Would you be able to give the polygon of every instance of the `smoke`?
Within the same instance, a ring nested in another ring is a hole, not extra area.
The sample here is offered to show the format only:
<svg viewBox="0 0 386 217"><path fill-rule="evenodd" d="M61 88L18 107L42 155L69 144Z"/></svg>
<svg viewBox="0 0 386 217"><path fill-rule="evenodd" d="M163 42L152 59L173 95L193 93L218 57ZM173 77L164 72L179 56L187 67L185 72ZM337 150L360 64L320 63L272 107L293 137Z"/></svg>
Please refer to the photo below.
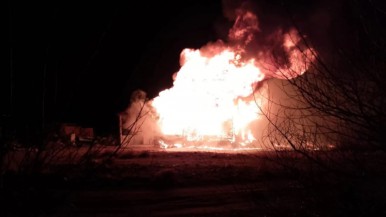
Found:
<svg viewBox="0 0 386 217"><path fill-rule="evenodd" d="M296 63L292 61L294 55L300 56L304 53L308 53L309 47L305 46L303 39L307 37L306 35L300 35L296 28L291 26L288 20L282 19L278 10L271 7L267 7L270 13L265 12L256 4L250 1L243 1L238 4L230 4L229 1L223 1L224 15L230 18L234 18L234 26L229 30L228 39L229 45L239 52L241 61L247 61L252 58L257 60L257 64L266 76L266 78L276 77L277 78L291 78L303 73L305 69L297 68ZM294 70L299 72L294 75L289 74L288 70ZM263 16L260 20L260 12ZM236 9L231 7L237 5ZM311 54L305 54L307 56Z"/></svg>
<svg viewBox="0 0 386 217"><path fill-rule="evenodd" d="M253 38L249 43L245 44L246 53L244 53L244 58L259 57L264 56L272 59L272 62L277 62L283 67L290 64L288 57L288 53L283 45L283 41L288 33L295 30L298 34L306 39L308 44L318 51L318 56L326 60L332 59L337 53L337 49L349 50L358 46L358 32L364 31L370 35L369 28L379 29L384 29L380 26L370 24L366 24L366 20L377 10L385 10L381 1L372 1L360 0L356 1L344 0L337 1L329 0L317 0L313 1L299 0L284 1L268 0L240 0L236 1L228 0L223 0L223 12L225 17L232 21L238 21L239 14L245 14L250 13L255 14L257 18L259 31L249 31L248 34ZM306 49L302 39L296 45L301 49ZM244 25L251 23L240 19ZM230 43L235 43L231 36L229 39ZM237 41L238 45L243 41Z"/></svg>
<svg viewBox="0 0 386 217"><path fill-rule="evenodd" d="M214 102L221 101L218 97L219 91L216 85L221 81L224 88L221 92L232 93L237 92L241 101L250 102L254 101L252 91L265 90L267 86L262 79L277 78L293 78L305 72L307 65L302 52L307 53L309 48L303 46L297 31L285 24L269 26L264 23L264 17L260 20L256 5L250 2L240 1L224 1L224 15L235 24L228 31L228 39L209 43L198 50L186 49L181 52L180 64L186 68L179 75L175 74L173 80L178 77L183 78L192 71L197 71L201 77L184 80L174 91L168 98L164 94L162 99L166 102L164 106L168 111L177 111L172 113L172 126L184 120L182 117L175 121L176 112L184 111L185 116L194 115L186 113L186 106L197 108L194 114L202 119L207 118L201 125L211 125L210 121L216 116L212 114L202 114L205 113L218 112L221 105L217 104L212 108ZM156 113L146 98L146 93L139 90L133 93L130 105L126 112L127 114L123 127L128 130L140 140L135 143L145 143L161 135L157 122ZM227 67L225 71L238 69L243 63L252 65L261 69L247 75L255 76L256 72L259 76L253 78L246 76L238 90L233 76L226 79L222 78L225 74L217 64L229 64L233 67ZM232 51L232 59L209 64L210 58ZM205 111L201 106L205 98L210 100L209 106L212 110ZM256 121L250 127L256 132L261 130L261 124ZM192 89L185 87L191 85L185 82L199 81ZM189 58L204 58L193 64ZM208 82L211 78L206 76L213 74L216 82ZM228 97L230 102L234 104L237 99ZM190 96L183 106L182 99ZM302 63L299 68L296 60ZM180 105L171 105L177 101ZM253 112L253 120L257 114ZM168 101L171 96L174 100ZM201 91L202 96L196 91ZM213 87L206 87L213 84ZM232 81L227 83L228 79ZM169 107L173 106L174 110Z"/></svg>
<svg viewBox="0 0 386 217"><path fill-rule="evenodd" d="M147 144L151 143L154 139L160 135L160 130L156 122L155 113L146 97L147 93L141 90L137 90L132 93L130 103L122 118L123 139L122 144Z"/></svg>

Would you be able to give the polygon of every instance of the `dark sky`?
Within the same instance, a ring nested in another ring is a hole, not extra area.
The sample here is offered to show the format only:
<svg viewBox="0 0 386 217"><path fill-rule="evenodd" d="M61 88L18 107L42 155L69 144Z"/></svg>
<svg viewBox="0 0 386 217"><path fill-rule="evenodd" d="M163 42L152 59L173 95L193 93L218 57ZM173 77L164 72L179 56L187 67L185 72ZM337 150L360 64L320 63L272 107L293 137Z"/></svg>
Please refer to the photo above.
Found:
<svg viewBox="0 0 386 217"><path fill-rule="evenodd" d="M179 54L182 49L188 47L198 48L205 44L218 38L215 28L216 23L226 22L222 14L221 1L193 1L103 1L54 1L27 4L11 0L3 13L7 22L5 26L8 38L7 49L2 50L7 57L2 75L2 97L3 101L2 114L13 114L15 121L24 125L34 126L44 119L47 123L60 121L85 124L108 130L115 122L116 114L128 105L131 92L138 88L145 90L151 99L161 90L171 86L171 75L179 69Z"/></svg>
<svg viewBox="0 0 386 217"><path fill-rule="evenodd" d="M2 116L12 116L12 122L24 129L39 128L44 123L72 122L95 127L105 132L109 132L117 126L117 114L128 106L131 92L140 88L147 92L149 98L156 96L158 92L172 85L172 74L179 69L179 55L183 48L199 48L211 41L226 39L227 31L232 24L225 16L221 0L147 1L53 1L26 3L22 1L10 0L3 3L1 12L4 22L2 26L5 45L1 52L6 58L2 61L1 84L2 104L0 112ZM335 40L337 45L352 45L358 34L353 34L356 28L361 28L361 15L371 16L375 10L367 10L358 3L373 4L378 1L359 0L349 4L350 0L332 1L310 1L302 0L290 1L268 0L260 1L256 0L254 9L258 16L262 34L269 32L280 25L283 29L294 21L306 33L320 52L324 50L328 53L330 48L337 49L329 43ZM366 34L376 34L379 28L366 24ZM385 14L383 8L376 5L376 12ZM231 6L240 1L224 0ZM351 17L356 17L358 22L351 22ZM294 15L289 18L287 9Z"/></svg>

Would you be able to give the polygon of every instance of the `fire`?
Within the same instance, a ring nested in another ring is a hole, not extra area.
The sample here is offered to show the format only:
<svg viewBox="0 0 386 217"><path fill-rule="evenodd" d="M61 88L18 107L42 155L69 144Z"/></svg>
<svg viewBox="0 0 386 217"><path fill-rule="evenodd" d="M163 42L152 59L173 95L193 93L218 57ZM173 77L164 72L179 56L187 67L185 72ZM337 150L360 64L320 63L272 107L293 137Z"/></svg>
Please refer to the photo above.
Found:
<svg viewBox="0 0 386 217"><path fill-rule="evenodd" d="M264 79L264 75L254 63L254 59L241 63L238 62L238 54L226 47L222 47L222 49L217 53L212 56L207 56L199 50L184 49L180 57L185 61L175 78L173 87L163 91L152 101L152 105L159 114L159 125L164 135L178 135L185 136L190 140L197 140L207 136L212 136L224 138L235 135L242 135L247 133L246 127L250 122L258 117L258 108L253 100L246 100L254 91L256 84Z"/></svg>
<svg viewBox="0 0 386 217"><path fill-rule="evenodd" d="M297 46L301 40L296 31L291 31L287 33L277 32L281 37L282 47L288 58L287 63L272 70L272 61L264 51L256 52L255 56L248 55L247 48L253 44L254 35L259 33L260 29L255 15L248 11L240 11L233 27L229 32L230 46L221 41L209 44L200 49L185 49L181 52L180 59L181 68L173 77L174 81L172 87L161 92L150 103L158 115L157 123L163 134L167 136L177 136L182 137L189 141L201 141L215 138L219 140L227 140L231 142L236 142L242 146L250 144L256 140L250 126L252 122L261 118L260 108L264 107L266 99L263 94L257 97L253 94L258 90L261 94L265 92L266 86L261 84L267 79L273 77L284 79L291 79L304 73L313 59L313 53L311 48L300 50Z"/></svg>

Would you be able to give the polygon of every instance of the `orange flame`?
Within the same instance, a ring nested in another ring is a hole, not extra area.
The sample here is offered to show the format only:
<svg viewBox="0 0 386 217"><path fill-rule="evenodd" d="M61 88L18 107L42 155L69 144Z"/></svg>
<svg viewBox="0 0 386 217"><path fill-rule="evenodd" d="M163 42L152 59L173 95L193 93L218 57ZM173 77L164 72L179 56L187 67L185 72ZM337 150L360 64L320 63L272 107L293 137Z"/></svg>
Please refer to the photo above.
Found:
<svg viewBox="0 0 386 217"><path fill-rule="evenodd" d="M229 130L237 132L244 131L246 126L249 122L257 117L258 108L254 102L244 100L241 98L250 96L253 93L255 84L263 80L264 76L255 65L253 59L246 63L236 64L237 60L237 54L227 48L223 48L219 53L209 57L204 56L200 50L194 50L186 49L181 53L184 63L176 77L172 88L163 91L154 99L152 103L159 115L159 124L162 131L165 135L182 135L187 136L192 139L197 139L204 136L214 136L225 137L229 135Z"/></svg>
<svg viewBox="0 0 386 217"><path fill-rule="evenodd" d="M185 137L188 141L198 141L209 137L226 138L234 142L236 137L243 144L248 144L255 140L253 134L249 128L250 123L260 118L259 109L266 103L263 97L255 98L253 95L258 86L264 93L264 86L258 84L271 76L286 79L294 78L304 73L313 59L311 50L300 51L296 46L300 39L295 30L285 34L283 46L289 57L289 67L279 68L269 74L265 74L260 68L265 59L243 58L244 48L253 38L253 34L260 31L258 27L257 17L250 12L240 13L229 35L232 40L237 41L237 45L227 46L221 41L207 45L200 50L184 49L181 53L181 67L175 76L172 88L160 92L158 97L154 98L151 102L159 117L158 124L164 135L176 135Z"/></svg>

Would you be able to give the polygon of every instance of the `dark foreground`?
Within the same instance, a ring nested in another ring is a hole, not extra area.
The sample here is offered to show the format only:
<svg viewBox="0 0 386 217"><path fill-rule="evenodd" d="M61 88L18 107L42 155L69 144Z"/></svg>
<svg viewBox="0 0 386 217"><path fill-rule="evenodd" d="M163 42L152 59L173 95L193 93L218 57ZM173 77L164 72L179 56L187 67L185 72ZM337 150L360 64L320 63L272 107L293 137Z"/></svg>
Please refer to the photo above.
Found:
<svg viewBox="0 0 386 217"><path fill-rule="evenodd" d="M366 165L371 165L378 170L358 169L358 173L337 174L325 169L319 169L295 154L290 154L288 158L278 158L275 152L235 153L142 151L127 150L111 157L104 150L95 153L86 160L75 157L56 156L57 161L52 161L39 173L23 173L16 171L8 171L3 175L1 198L1 216L151 216L386 216L386 176L383 169L378 169L385 165L383 153L364 153Z"/></svg>

